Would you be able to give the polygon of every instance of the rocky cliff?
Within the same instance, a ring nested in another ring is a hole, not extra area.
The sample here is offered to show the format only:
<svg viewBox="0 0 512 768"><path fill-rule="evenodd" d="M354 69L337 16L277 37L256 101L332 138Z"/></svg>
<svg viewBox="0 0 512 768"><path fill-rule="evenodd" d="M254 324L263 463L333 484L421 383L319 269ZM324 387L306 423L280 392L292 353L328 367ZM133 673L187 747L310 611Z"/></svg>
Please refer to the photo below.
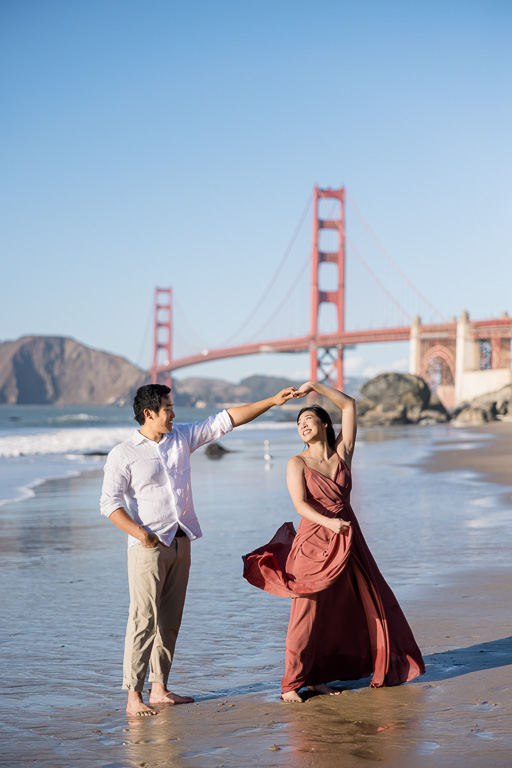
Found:
<svg viewBox="0 0 512 768"><path fill-rule="evenodd" d="M17 340L0 343L0 404L131 404L136 388L150 381L150 375L122 357L91 348L65 337L29 336ZM177 406L194 406L202 402L209 407L229 403L253 402L274 395L281 389L290 385L300 386L303 381L294 381L281 377L254 375L244 379L238 384L218 379L196 377L173 380L173 397ZM348 393L356 395L362 381L350 378L346 385Z"/></svg>
<svg viewBox="0 0 512 768"><path fill-rule="evenodd" d="M87 347L70 338L28 336L17 340L0 343L0 403L19 404L105 404L130 402L136 388L148 380L148 374L121 357Z"/></svg>

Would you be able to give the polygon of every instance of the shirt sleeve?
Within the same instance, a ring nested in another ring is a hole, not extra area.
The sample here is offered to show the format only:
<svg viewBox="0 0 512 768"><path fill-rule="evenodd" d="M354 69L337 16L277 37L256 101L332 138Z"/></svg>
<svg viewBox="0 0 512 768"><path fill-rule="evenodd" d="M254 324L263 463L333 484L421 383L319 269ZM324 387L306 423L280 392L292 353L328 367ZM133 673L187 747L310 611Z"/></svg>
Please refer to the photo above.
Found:
<svg viewBox="0 0 512 768"><path fill-rule="evenodd" d="M100 511L103 516L110 517L114 511L125 506L124 498L130 482L130 471L127 462L123 460L119 453L118 447L116 447L108 455L104 469L104 477L100 502Z"/></svg>
<svg viewBox="0 0 512 768"><path fill-rule="evenodd" d="M183 436L187 442L191 453L203 445L220 438L234 428L230 417L225 409L219 413L210 417L202 422L195 422L190 424L180 425Z"/></svg>

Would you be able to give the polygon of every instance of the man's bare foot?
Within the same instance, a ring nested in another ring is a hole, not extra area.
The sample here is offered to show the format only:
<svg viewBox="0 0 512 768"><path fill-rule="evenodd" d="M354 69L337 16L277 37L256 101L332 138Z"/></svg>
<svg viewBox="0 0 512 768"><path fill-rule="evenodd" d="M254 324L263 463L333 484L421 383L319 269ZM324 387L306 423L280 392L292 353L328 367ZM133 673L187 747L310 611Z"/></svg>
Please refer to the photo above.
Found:
<svg viewBox="0 0 512 768"><path fill-rule="evenodd" d="M320 684L313 686L308 686L308 690L315 693L327 695L339 695L341 692L330 687L325 684Z"/></svg>
<svg viewBox="0 0 512 768"><path fill-rule="evenodd" d="M304 699L299 695L297 691L292 691L281 694L281 699L286 702L293 703L304 703Z"/></svg>
<svg viewBox="0 0 512 768"><path fill-rule="evenodd" d="M144 703L142 698L142 694L138 692L129 691L128 696L128 700L126 710L129 715L144 717L158 715L155 711Z"/></svg>
<svg viewBox="0 0 512 768"><path fill-rule="evenodd" d="M153 683L149 700L151 704L162 704L173 705L193 703L194 699L191 697L185 696L181 696L168 690L164 685L157 683Z"/></svg>

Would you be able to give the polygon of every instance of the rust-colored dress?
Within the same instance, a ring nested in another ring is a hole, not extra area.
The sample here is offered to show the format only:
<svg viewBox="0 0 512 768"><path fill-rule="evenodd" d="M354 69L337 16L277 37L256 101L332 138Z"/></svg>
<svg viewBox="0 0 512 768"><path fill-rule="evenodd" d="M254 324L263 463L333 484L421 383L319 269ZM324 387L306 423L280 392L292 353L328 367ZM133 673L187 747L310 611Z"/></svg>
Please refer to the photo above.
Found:
<svg viewBox="0 0 512 768"><path fill-rule="evenodd" d="M285 674L282 680L282 693L300 689L303 685L315 685L337 680L353 680L372 675L371 686L397 685L413 679L426 671L421 654L405 617L394 595L380 572L364 538L350 504L351 476L348 465L340 458L333 481L305 464L304 472L308 504L323 515L351 521L351 529L345 534L337 534L302 517L296 533L292 523L284 523L268 544L244 556L244 577L254 586L276 595L293 598L286 644Z"/></svg>

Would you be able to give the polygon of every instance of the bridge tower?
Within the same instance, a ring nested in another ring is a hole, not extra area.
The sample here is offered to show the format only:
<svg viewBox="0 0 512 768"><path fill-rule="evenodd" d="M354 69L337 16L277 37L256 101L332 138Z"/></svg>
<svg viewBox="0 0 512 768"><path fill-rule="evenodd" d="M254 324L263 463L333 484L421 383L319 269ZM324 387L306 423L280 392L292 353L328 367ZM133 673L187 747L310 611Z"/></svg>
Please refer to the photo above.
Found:
<svg viewBox="0 0 512 768"><path fill-rule="evenodd" d="M153 362L151 370L152 383L158 383L158 374L157 369L159 365L164 365L170 362L172 358L172 288L159 288L155 288L154 303L154 331ZM167 386L171 387L171 376L169 371L165 380Z"/></svg>
<svg viewBox="0 0 512 768"><path fill-rule="evenodd" d="M345 310L345 189L322 189L316 186L314 192L313 242L312 249L312 295L310 359L311 380L316 380L343 390L344 385L343 362L343 344L326 347L318 347L319 326L320 308L322 304L334 304L336 308L337 328L329 331L344 333ZM331 263L337 265L337 288L330 290L321 289L320 272L322 263ZM339 218L319 218L319 200L332 200L335 207L339 202ZM322 241L325 237L322 233L326 230L337 230L337 250L326 250Z"/></svg>

